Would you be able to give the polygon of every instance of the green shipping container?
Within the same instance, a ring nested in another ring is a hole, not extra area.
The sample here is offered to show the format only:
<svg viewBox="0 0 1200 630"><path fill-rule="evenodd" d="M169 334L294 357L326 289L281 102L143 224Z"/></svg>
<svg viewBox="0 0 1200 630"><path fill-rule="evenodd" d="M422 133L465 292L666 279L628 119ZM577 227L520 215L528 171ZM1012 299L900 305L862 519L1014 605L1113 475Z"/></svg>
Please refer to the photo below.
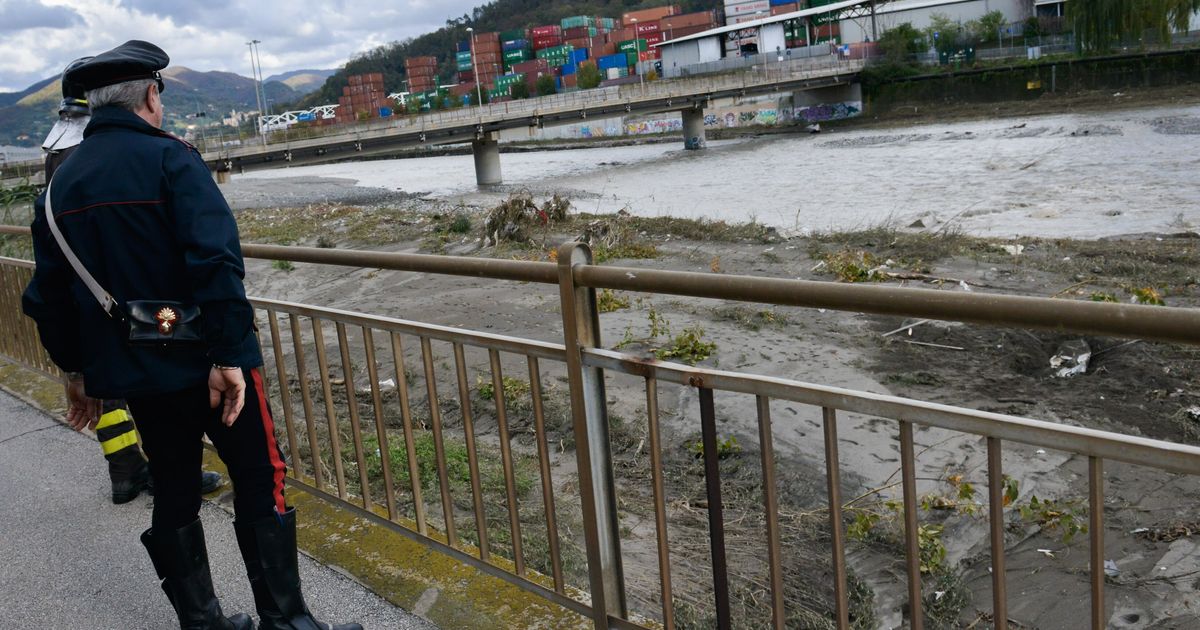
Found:
<svg viewBox="0 0 1200 630"><path fill-rule="evenodd" d="M470 62L472 57L471 52L466 51L464 52L460 52L456 53L456 60L460 63L464 61Z"/></svg>
<svg viewBox="0 0 1200 630"><path fill-rule="evenodd" d="M528 39L528 32L524 29L515 29L501 32L500 31L499 38L500 42Z"/></svg>
<svg viewBox="0 0 1200 630"><path fill-rule="evenodd" d="M518 74L514 75L506 75L495 78L495 84L497 88L504 87L506 88L518 83L524 81L524 74Z"/></svg>
<svg viewBox="0 0 1200 630"><path fill-rule="evenodd" d="M628 61L627 65L632 67L637 65L639 58L639 53L635 51L631 51L626 53Z"/></svg>
<svg viewBox="0 0 1200 630"><path fill-rule="evenodd" d="M566 45L557 46L543 49L536 51L536 56L539 58L545 58L569 56L573 49L573 47Z"/></svg>
<svg viewBox="0 0 1200 630"><path fill-rule="evenodd" d="M562 19L560 25L562 29L581 27L595 27L595 18L591 16L573 16Z"/></svg>
<svg viewBox="0 0 1200 630"><path fill-rule="evenodd" d="M644 39L637 39L633 40L628 40L620 42L617 45L618 52L635 52L646 51L648 48L648 42Z"/></svg>
<svg viewBox="0 0 1200 630"><path fill-rule="evenodd" d="M506 63L517 63L531 59L532 55L528 49L518 49L504 52L503 58Z"/></svg>
<svg viewBox="0 0 1200 630"><path fill-rule="evenodd" d="M465 62L465 63L461 61L457 63L457 70L461 72L464 71L468 71L473 69L473 63L469 60Z"/></svg>

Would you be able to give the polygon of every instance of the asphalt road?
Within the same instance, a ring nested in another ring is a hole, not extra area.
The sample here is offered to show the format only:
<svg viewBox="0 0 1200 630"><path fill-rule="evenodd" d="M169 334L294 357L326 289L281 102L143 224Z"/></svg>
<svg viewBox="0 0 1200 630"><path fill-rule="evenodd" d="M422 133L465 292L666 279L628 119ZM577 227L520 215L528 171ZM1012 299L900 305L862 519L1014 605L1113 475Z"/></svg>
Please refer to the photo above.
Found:
<svg viewBox="0 0 1200 630"><path fill-rule="evenodd" d="M150 524L151 499L144 496L122 506L111 505L106 466L95 439L74 431L7 394L0 391L0 627L57 630L158 630L178 628L177 618L160 588L138 536ZM328 622L358 621L371 630L428 630L435 626L395 607L347 577L302 555L300 565L307 603L318 619ZM254 615L253 600L233 534L231 514L206 501L202 511L215 587L226 614L243 611Z"/></svg>

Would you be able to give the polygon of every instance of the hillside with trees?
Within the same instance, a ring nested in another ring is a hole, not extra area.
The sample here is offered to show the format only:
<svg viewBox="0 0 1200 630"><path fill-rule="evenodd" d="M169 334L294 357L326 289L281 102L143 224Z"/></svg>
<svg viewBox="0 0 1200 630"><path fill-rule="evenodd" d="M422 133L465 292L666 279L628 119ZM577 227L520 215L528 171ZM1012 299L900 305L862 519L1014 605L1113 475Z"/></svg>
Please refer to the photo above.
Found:
<svg viewBox="0 0 1200 630"><path fill-rule="evenodd" d="M564 1L542 0L496 0L475 8L472 13L448 19L445 26L431 33L375 48L352 59L327 80L321 89L307 96L299 106L306 107L336 103L351 75L379 72L384 74L384 84L388 91L401 91L405 82L404 59L414 56L436 56L439 60L439 76L447 78L455 73L454 58L457 43L467 39L466 27L472 27L479 32L501 31L557 23L566 16L588 15L618 18L626 12L677 3L684 13L722 8L723 0L586 0Z"/></svg>

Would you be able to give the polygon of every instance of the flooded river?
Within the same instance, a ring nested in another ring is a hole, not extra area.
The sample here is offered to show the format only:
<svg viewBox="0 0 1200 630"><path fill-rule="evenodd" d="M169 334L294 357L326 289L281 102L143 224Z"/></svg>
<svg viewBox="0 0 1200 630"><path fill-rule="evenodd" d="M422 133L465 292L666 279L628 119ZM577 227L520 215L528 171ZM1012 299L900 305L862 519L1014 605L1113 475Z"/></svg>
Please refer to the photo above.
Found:
<svg viewBox="0 0 1200 630"><path fill-rule="evenodd" d="M1014 235L1096 237L1143 232L1168 232L1200 228L1200 106L1071 115L1053 115L802 135L781 135L710 143L706 151L690 152L675 143L508 154L501 155L505 185L500 191L481 192L476 189L471 155L451 156L300 167L248 174L244 178L332 177L353 179L360 186L424 193L440 199L483 206L515 189L528 189L536 195L566 193L582 211L614 212L623 209L638 215L717 219L733 222L756 220L791 234L889 224L905 226L919 220L929 228L949 224L974 234L1007 237Z"/></svg>

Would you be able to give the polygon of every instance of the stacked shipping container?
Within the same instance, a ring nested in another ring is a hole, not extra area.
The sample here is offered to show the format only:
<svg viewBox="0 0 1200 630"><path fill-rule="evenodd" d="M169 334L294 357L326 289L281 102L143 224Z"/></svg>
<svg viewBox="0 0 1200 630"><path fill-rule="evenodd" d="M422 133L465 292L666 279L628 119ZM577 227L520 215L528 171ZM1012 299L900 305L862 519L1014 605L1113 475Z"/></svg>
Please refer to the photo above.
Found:
<svg viewBox="0 0 1200 630"><path fill-rule="evenodd" d="M391 101L386 98L382 72L348 76L348 85L343 88L343 94L339 99L339 106L335 112L335 120L339 123L345 123L352 122L361 118L374 118L382 115L390 115Z"/></svg>

